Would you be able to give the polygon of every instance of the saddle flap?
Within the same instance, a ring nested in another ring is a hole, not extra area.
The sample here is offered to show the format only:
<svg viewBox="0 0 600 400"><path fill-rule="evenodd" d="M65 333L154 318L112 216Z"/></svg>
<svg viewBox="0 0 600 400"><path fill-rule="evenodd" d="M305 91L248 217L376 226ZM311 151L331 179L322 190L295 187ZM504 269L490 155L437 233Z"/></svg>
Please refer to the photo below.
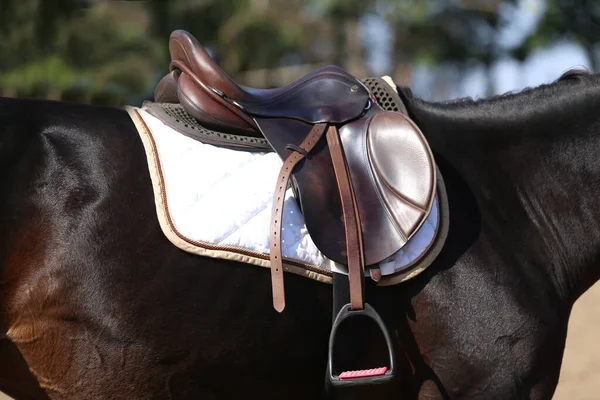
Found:
<svg viewBox="0 0 600 400"><path fill-rule="evenodd" d="M306 227L318 249L330 259L338 263L346 264L346 251L345 234L342 216L341 202L333 169L331 157L326 141L323 137L314 147L308 157L299 162L293 172L293 184L299 205L304 217ZM287 148L288 144L298 146L311 130L311 125L298 120L289 120L274 118L257 118L258 125L273 148L282 160L286 159L290 152Z"/></svg>
<svg viewBox="0 0 600 400"><path fill-rule="evenodd" d="M397 228L408 241L418 229L429 214L435 194L436 181L434 160L427 142L418 128L401 113L384 112L376 115L372 118L367 135L367 153L375 184L383 202Z"/></svg>
<svg viewBox="0 0 600 400"><path fill-rule="evenodd" d="M362 227L366 264L371 265L376 264L402 248L414 234L426 219L430 212L435 193L435 164L427 143L418 130L400 113L383 111L377 106L364 117L341 128L341 137L356 196Z"/></svg>

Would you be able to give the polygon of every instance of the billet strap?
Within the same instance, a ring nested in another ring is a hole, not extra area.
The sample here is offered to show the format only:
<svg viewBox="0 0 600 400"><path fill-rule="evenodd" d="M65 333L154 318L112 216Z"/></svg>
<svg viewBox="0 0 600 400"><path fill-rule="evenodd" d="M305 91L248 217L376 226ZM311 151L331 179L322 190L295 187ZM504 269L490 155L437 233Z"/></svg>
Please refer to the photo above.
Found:
<svg viewBox="0 0 600 400"><path fill-rule="evenodd" d="M294 151L286 158L278 176L274 197L271 219L270 248L270 260L274 308L279 312L283 311L285 307L285 299L283 275L283 265L281 244L280 241L285 195L291 175L296 165L310 152L323 136L326 129L326 123L321 123L314 126L299 147L305 152Z"/></svg>
<svg viewBox="0 0 600 400"><path fill-rule="evenodd" d="M336 127L330 126L327 133L327 140L341 201L344 221L346 241L348 273L348 277L350 286L350 302L352 310L362 310L364 307L364 257L361 226L355 196L344 155L338 131Z"/></svg>

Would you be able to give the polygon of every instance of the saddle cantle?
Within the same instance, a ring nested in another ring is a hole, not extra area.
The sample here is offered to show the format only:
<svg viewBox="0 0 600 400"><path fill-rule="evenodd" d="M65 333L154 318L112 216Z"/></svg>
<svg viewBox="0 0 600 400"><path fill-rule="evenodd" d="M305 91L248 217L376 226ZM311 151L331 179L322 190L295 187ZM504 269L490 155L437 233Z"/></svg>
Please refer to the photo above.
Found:
<svg viewBox="0 0 600 400"><path fill-rule="evenodd" d="M158 85L155 94L156 102L179 102L189 114L208 127L221 131L265 138L284 163L277 180L271 220L270 254L274 307L281 312L285 306L280 236L284 197L290 181L304 216L306 226L315 244L327 258L348 267L350 303L340 310L333 328L354 312L362 312L383 327L378 315L364 301L364 278L367 270L401 249L418 230L431 211L436 189L436 168L429 146L418 128L404 114L384 110L377 104L373 95L361 81L339 67L329 66L318 69L284 87L272 89L254 89L238 85L214 62L198 42L186 31L174 31L170 38L171 70ZM390 375L389 370L378 377L362 377L372 382ZM340 378L330 375L332 381L342 385Z"/></svg>

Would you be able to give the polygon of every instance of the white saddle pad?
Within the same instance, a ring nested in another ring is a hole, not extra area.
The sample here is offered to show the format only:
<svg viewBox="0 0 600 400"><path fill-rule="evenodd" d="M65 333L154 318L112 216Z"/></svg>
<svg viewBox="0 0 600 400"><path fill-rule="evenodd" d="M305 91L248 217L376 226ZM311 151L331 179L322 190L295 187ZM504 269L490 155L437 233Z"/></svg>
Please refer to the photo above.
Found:
<svg viewBox="0 0 600 400"><path fill-rule="evenodd" d="M148 157L148 164L152 178L158 215L162 230L172 243L183 250L200 255L228 259L269 267L269 236L271 208L275 184L282 162L276 153L238 151L203 143L183 135L141 108L127 107L137 127ZM283 255L286 262L286 270L324 282L331 282L331 272L347 273L345 266L337 264L325 257L313 243L304 223L303 217L290 189L286 193L283 221L282 238ZM430 215L419 230L404 247L379 265L382 276L391 275L412 267L427 250L435 238L439 223L439 206L437 195Z"/></svg>

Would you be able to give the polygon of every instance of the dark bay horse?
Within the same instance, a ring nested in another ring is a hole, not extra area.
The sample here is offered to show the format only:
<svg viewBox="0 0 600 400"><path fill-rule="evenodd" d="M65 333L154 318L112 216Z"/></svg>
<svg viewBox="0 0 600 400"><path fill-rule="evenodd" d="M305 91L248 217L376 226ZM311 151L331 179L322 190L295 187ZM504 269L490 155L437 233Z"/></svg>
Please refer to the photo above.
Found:
<svg viewBox="0 0 600 400"><path fill-rule="evenodd" d="M269 271L228 261L202 258L178 250L164 237L158 224L143 146L129 116L123 109L24 99L0 99L0 389L17 399L313 399L322 397L331 317L331 286L286 274L287 310L280 315L272 309ZM430 399L551 399L557 383L572 303L600 277L600 76L570 72L554 83L516 93L478 101L467 99L438 103L419 101L407 88L398 88L410 115L428 139L446 184L450 208L450 230L442 253L424 273L402 284L385 288L368 288L371 303L379 311L393 336L401 371L395 383L357 393L357 398Z"/></svg>

